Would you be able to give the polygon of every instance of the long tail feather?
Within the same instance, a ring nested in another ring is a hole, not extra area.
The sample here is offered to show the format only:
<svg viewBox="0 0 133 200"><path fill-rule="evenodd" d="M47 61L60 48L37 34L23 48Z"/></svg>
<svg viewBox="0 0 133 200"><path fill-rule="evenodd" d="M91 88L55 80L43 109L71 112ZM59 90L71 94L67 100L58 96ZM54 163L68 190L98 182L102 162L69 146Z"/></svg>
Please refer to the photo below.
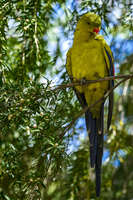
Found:
<svg viewBox="0 0 133 200"><path fill-rule="evenodd" d="M101 178L101 167L102 163L103 147L103 133L104 125L103 127L104 117L104 104L102 104L100 116L98 119L94 119L91 112L89 112L89 110L85 113L86 125L89 136L90 144L90 164L93 169L95 166L96 182L96 195L97 197L100 196Z"/></svg>
<svg viewBox="0 0 133 200"><path fill-rule="evenodd" d="M96 119L93 119L92 114L92 113L88 111L85 113L86 125L89 137L90 143L90 164L93 169L95 166L96 159L97 143L97 138L96 123Z"/></svg>
<svg viewBox="0 0 133 200"><path fill-rule="evenodd" d="M103 148L103 134L99 135L98 134L98 138L97 141L98 139L97 152L95 167L96 179L96 193L97 197L100 196L101 181L101 168L102 162Z"/></svg>

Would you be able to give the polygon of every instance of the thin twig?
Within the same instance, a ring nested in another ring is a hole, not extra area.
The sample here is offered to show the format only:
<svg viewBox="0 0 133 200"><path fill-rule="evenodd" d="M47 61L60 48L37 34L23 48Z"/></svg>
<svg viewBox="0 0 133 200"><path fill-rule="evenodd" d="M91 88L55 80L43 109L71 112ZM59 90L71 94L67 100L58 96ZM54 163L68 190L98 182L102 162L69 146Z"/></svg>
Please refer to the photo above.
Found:
<svg viewBox="0 0 133 200"><path fill-rule="evenodd" d="M127 76L122 80L120 81L113 87L108 91L105 93L107 94L103 95L105 96L99 99L94 103L89 106L90 107L87 106L81 110L81 111L70 123L66 126L64 131L62 131L64 132L60 134L60 139L62 139L66 132L72 127L76 120L84 114L87 110L92 108L93 107L97 104L101 102L106 100L109 95L113 92L113 90L117 88L120 84L129 79L129 77Z"/></svg>
<svg viewBox="0 0 133 200"><path fill-rule="evenodd" d="M36 56L37 54L37 58L38 60L39 52L39 41L37 35L38 34L37 31L38 22L37 21L37 2L36 0L35 5L34 16L35 20L35 24L34 37L35 42L36 46L37 53Z"/></svg>
<svg viewBox="0 0 133 200"><path fill-rule="evenodd" d="M2 6L2 10L3 9L10 3L8 2L6 3Z"/></svg>
<svg viewBox="0 0 133 200"><path fill-rule="evenodd" d="M130 74L126 75L112 76L102 78L97 80L85 80L84 82L81 80L77 80L72 82L72 83L58 85L55 89L52 90L54 91L65 88L77 86L84 85L92 84L93 83L106 81L120 79L124 78L129 79L133 78L133 74Z"/></svg>

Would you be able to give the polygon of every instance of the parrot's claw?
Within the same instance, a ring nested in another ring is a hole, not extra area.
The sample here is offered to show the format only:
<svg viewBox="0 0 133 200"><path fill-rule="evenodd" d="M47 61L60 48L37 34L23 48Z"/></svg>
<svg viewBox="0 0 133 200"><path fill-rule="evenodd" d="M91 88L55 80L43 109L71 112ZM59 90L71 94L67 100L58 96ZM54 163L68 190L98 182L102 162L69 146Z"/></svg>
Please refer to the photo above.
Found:
<svg viewBox="0 0 133 200"><path fill-rule="evenodd" d="M81 85L85 85L86 83L86 78L85 77L81 79Z"/></svg>
<svg viewBox="0 0 133 200"><path fill-rule="evenodd" d="M102 133L101 129L100 131L99 129L98 134L101 135Z"/></svg>

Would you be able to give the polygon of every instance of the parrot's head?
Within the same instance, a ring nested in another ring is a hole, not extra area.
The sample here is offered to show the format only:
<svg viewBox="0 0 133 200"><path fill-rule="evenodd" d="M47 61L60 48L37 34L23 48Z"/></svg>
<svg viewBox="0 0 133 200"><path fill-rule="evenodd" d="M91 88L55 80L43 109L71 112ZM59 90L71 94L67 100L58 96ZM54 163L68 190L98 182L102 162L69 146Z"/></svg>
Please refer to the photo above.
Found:
<svg viewBox="0 0 133 200"><path fill-rule="evenodd" d="M93 34L93 33L96 34L100 31L101 25L101 18L97 15L95 13L89 12L85 14L81 16L81 17L78 22L77 27L78 29L82 29L83 31L87 31Z"/></svg>

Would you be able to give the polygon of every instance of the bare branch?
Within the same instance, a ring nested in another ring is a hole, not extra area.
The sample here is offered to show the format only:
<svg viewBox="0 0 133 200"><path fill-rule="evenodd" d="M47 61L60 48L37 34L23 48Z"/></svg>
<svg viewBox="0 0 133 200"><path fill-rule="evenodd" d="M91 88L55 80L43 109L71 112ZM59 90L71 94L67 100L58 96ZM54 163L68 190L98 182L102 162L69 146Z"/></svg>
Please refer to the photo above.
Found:
<svg viewBox="0 0 133 200"><path fill-rule="evenodd" d="M124 79L118 82L115 86L105 93L104 97L103 97L99 99L94 103L88 107L87 105L83 110L82 108L81 112L76 116L75 117L67 126L66 126L64 131L62 131L64 132L60 134L60 139L62 139L68 130L72 127L76 120L80 117L89 109L93 107L100 102L105 101L107 98L113 91L115 89L122 83L129 79L129 76L125 76L127 77L124 77ZM133 75L132 76L133 78Z"/></svg>
<svg viewBox="0 0 133 200"><path fill-rule="evenodd" d="M71 87L77 86L84 85L92 84L93 83L106 81L120 79L125 79L125 77L127 81L127 79L131 79L133 78L133 74L129 74L125 75L113 76L106 77L96 80L86 80L85 79L84 84L82 80L78 80L74 81L71 83L67 84L63 84L59 85L54 89L53 90L53 91L66 88Z"/></svg>

